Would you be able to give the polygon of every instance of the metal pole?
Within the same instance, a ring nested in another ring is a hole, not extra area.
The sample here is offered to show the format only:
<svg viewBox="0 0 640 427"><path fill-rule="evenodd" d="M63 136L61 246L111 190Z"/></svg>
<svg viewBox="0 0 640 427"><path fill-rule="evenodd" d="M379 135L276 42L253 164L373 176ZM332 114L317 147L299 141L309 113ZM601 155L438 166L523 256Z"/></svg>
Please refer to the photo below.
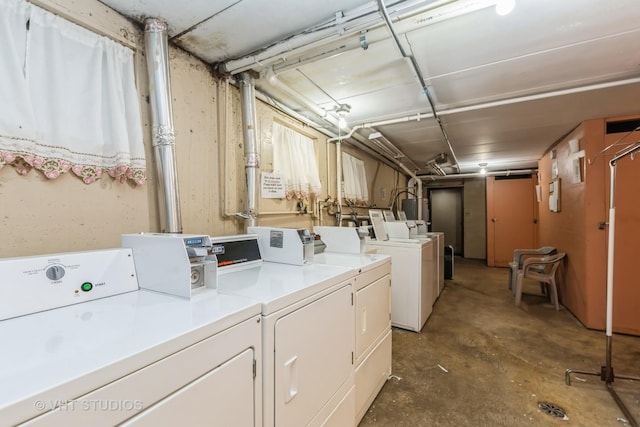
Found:
<svg viewBox="0 0 640 427"><path fill-rule="evenodd" d="M632 154L640 149L640 143L626 148L616 154L609 162L610 170L610 195L608 248L607 263L606 322L606 343L605 366L601 367L600 373L595 372L567 369L565 372L565 381L567 385L571 385L570 374L574 372L589 375L599 375L602 381L605 381L607 389L618 406L620 408L629 424L633 427L638 427L638 424L623 402L615 391L613 385L615 378L612 365L612 327L613 305L613 292L614 284L613 280L614 266L615 222L615 197L616 165L618 160ZM640 382L640 378L634 377L617 375L618 378L626 379Z"/></svg>

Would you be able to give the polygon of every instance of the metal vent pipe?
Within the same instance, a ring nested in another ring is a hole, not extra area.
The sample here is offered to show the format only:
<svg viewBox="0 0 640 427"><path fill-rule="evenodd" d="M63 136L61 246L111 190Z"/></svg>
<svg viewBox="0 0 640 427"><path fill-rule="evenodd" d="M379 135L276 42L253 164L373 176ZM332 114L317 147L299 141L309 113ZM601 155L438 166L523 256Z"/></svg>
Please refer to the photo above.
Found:
<svg viewBox="0 0 640 427"><path fill-rule="evenodd" d="M150 98L152 137L152 145L154 150L159 200L160 226L162 232L169 233L182 233L182 227L177 177L177 167L175 151L175 140L172 113L170 80L168 58L167 25L165 21L155 18L146 18L145 23L145 52L147 64Z"/></svg>
<svg viewBox="0 0 640 427"><path fill-rule="evenodd" d="M257 202L258 188L257 183L259 167L259 155L257 149L256 124L257 126L256 113L255 79L250 72L245 72L240 74L240 83L242 102L242 115L244 139L245 162L245 166L247 186L247 209L240 215L246 219L245 226L248 227L257 225Z"/></svg>

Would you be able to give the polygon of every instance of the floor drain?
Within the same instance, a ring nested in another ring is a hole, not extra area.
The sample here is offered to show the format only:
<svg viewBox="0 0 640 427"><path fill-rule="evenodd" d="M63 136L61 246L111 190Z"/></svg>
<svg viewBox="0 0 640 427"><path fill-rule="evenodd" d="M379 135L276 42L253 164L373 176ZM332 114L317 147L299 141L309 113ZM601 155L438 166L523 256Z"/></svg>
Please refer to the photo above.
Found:
<svg viewBox="0 0 640 427"><path fill-rule="evenodd" d="M552 403L548 402L539 402L538 405L539 409L545 414L560 418L563 418L567 415L564 409Z"/></svg>

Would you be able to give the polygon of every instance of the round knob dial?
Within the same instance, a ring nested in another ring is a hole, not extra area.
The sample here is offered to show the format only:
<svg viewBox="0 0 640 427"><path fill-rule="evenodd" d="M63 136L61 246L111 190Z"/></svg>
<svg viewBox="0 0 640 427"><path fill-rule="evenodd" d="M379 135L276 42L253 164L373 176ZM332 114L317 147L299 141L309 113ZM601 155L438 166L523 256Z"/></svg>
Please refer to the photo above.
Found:
<svg viewBox="0 0 640 427"><path fill-rule="evenodd" d="M195 285L199 283L201 279L201 272L197 269L192 269L191 272L191 285Z"/></svg>
<svg viewBox="0 0 640 427"><path fill-rule="evenodd" d="M65 275L65 271L64 267L57 265L53 265L46 269L45 273L47 277L51 280L59 280Z"/></svg>

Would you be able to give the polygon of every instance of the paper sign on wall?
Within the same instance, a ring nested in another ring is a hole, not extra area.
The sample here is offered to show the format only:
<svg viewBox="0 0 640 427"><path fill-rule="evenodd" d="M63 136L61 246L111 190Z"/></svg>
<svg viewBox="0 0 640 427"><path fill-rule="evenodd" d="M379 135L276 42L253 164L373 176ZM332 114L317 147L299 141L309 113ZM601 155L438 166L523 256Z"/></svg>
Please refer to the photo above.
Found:
<svg viewBox="0 0 640 427"><path fill-rule="evenodd" d="M285 180L283 175L271 173L267 173L263 172L261 175L261 198L285 198Z"/></svg>

